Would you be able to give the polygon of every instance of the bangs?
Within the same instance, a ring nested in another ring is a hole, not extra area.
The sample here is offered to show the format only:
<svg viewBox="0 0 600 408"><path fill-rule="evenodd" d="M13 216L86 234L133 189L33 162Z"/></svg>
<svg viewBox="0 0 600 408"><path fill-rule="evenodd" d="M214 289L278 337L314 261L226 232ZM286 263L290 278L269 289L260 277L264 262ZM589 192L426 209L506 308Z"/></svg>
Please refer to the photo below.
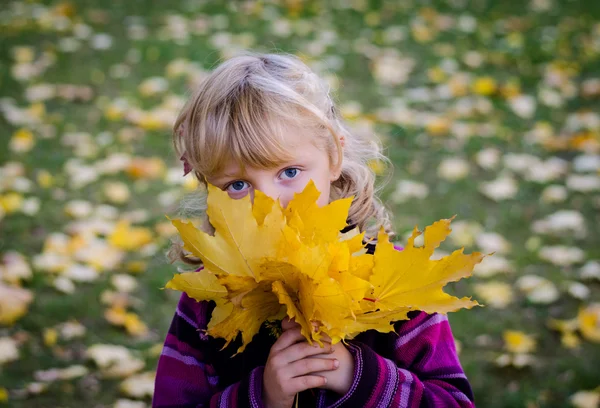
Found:
<svg viewBox="0 0 600 408"><path fill-rule="evenodd" d="M232 161L241 165L257 168L275 168L292 159L293 145L291 135L284 133L296 129L310 129L306 115L301 113L299 108L286 101L259 92L248 86L243 86L238 92L229 96L218 105L209 110L196 139L198 150L192 153L198 160L195 167L205 176L209 177L223 170L226 164Z"/></svg>

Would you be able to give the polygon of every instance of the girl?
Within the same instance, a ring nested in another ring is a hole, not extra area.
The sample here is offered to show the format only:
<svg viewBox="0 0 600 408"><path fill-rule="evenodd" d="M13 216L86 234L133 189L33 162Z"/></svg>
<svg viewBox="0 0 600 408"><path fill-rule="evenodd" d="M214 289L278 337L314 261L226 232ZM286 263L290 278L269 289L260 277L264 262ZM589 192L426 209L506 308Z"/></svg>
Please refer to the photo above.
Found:
<svg viewBox="0 0 600 408"><path fill-rule="evenodd" d="M396 323L396 333L364 332L348 343L326 344L324 348L309 345L302 336L298 325L287 320L282 321L282 334L276 338L269 327L263 326L244 352L232 358L240 344L235 342L222 351L224 341L204 335L214 304L194 301L184 293L178 304L157 368L153 407L244 407L289 408L296 404L303 407L474 407L472 391L458 359L450 327L444 315L414 312L409 320ZM280 201L283 206L312 179L321 193L319 205L348 196L355 197L349 212L348 228L358 227L372 237L380 226L389 227L388 214L375 196L374 175L367 163L382 158L378 144L351 134L344 126L326 86L307 66L294 56L249 54L230 59L215 69L199 88L175 122L174 145L186 166L201 182L215 185L228 192L232 199L238 199L259 190ZM190 259L177 244L174 248L183 262L201 264L199 259ZM376 246L369 245L372 254Z"/></svg>

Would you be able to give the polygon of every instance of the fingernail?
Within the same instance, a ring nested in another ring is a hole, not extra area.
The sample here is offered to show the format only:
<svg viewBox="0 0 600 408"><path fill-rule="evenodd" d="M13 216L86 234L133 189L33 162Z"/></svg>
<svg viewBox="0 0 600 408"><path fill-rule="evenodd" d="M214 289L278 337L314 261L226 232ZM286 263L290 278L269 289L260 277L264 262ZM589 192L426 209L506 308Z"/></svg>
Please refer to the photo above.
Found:
<svg viewBox="0 0 600 408"><path fill-rule="evenodd" d="M334 364L333 362L334 368L338 368L339 366L339 362L338 360L334 360Z"/></svg>

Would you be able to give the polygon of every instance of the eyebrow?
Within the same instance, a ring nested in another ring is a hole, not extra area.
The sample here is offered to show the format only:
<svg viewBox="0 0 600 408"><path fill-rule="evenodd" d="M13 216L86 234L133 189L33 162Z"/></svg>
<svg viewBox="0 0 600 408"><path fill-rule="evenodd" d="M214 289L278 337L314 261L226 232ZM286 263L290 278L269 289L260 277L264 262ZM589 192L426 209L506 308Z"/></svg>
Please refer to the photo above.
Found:
<svg viewBox="0 0 600 408"><path fill-rule="evenodd" d="M276 167L283 168L296 165L302 162L311 162L313 158L309 155L300 155L291 160L287 163L282 163ZM228 179L238 179L246 177L246 174L242 173L222 173L219 177L215 177L213 181L220 183Z"/></svg>
<svg viewBox="0 0 600 408"><path fill-rule="evenodd" d="M214 185L218 185L230 180L235 179L243 178L243 176L238 174L229 174L227 173L213 179L213 183Z"/></svg>

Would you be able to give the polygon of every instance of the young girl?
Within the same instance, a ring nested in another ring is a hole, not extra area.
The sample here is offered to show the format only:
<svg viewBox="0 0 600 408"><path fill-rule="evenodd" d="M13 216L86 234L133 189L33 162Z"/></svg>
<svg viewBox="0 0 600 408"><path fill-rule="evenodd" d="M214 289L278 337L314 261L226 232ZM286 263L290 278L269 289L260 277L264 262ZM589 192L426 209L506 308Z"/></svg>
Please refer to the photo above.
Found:
<svg viewBox="0 0 600 408"><path fill-rule="evenodd" d="M277 337L264 325L243 353L232 358L240 344L235 342L223 350L224 341L204 335L214 306L213 302L197 302L183 293L178 305L157 368L153 407L244 407L289 408L296 405L303 407L473 407L473 394L459 362L450 327L444 315L413 312L410 320L397 322L395 333L366 332L345 343L310 346L303 338L298 325L288 320L282 322L282 334ZM228 192L231 199L238 199L259 190L280 201L284 207L312 178L321 194L318 205L349 196L355 197L349 212L348 228L358 227L372 237L380 226L389 227L388 214L375 196L374 175L367 163L382 158L378 143L355 136L346 129L324 83L298 58L288 55L261 55L249 54L230 59L215 69L199 88L180 115L175 125L174 144L186 167L203 183L211 183ZM200 260L186 257L180 246L175 246L182 261L201 265ZM376 245L369 245L372 254Z"/></svg>

